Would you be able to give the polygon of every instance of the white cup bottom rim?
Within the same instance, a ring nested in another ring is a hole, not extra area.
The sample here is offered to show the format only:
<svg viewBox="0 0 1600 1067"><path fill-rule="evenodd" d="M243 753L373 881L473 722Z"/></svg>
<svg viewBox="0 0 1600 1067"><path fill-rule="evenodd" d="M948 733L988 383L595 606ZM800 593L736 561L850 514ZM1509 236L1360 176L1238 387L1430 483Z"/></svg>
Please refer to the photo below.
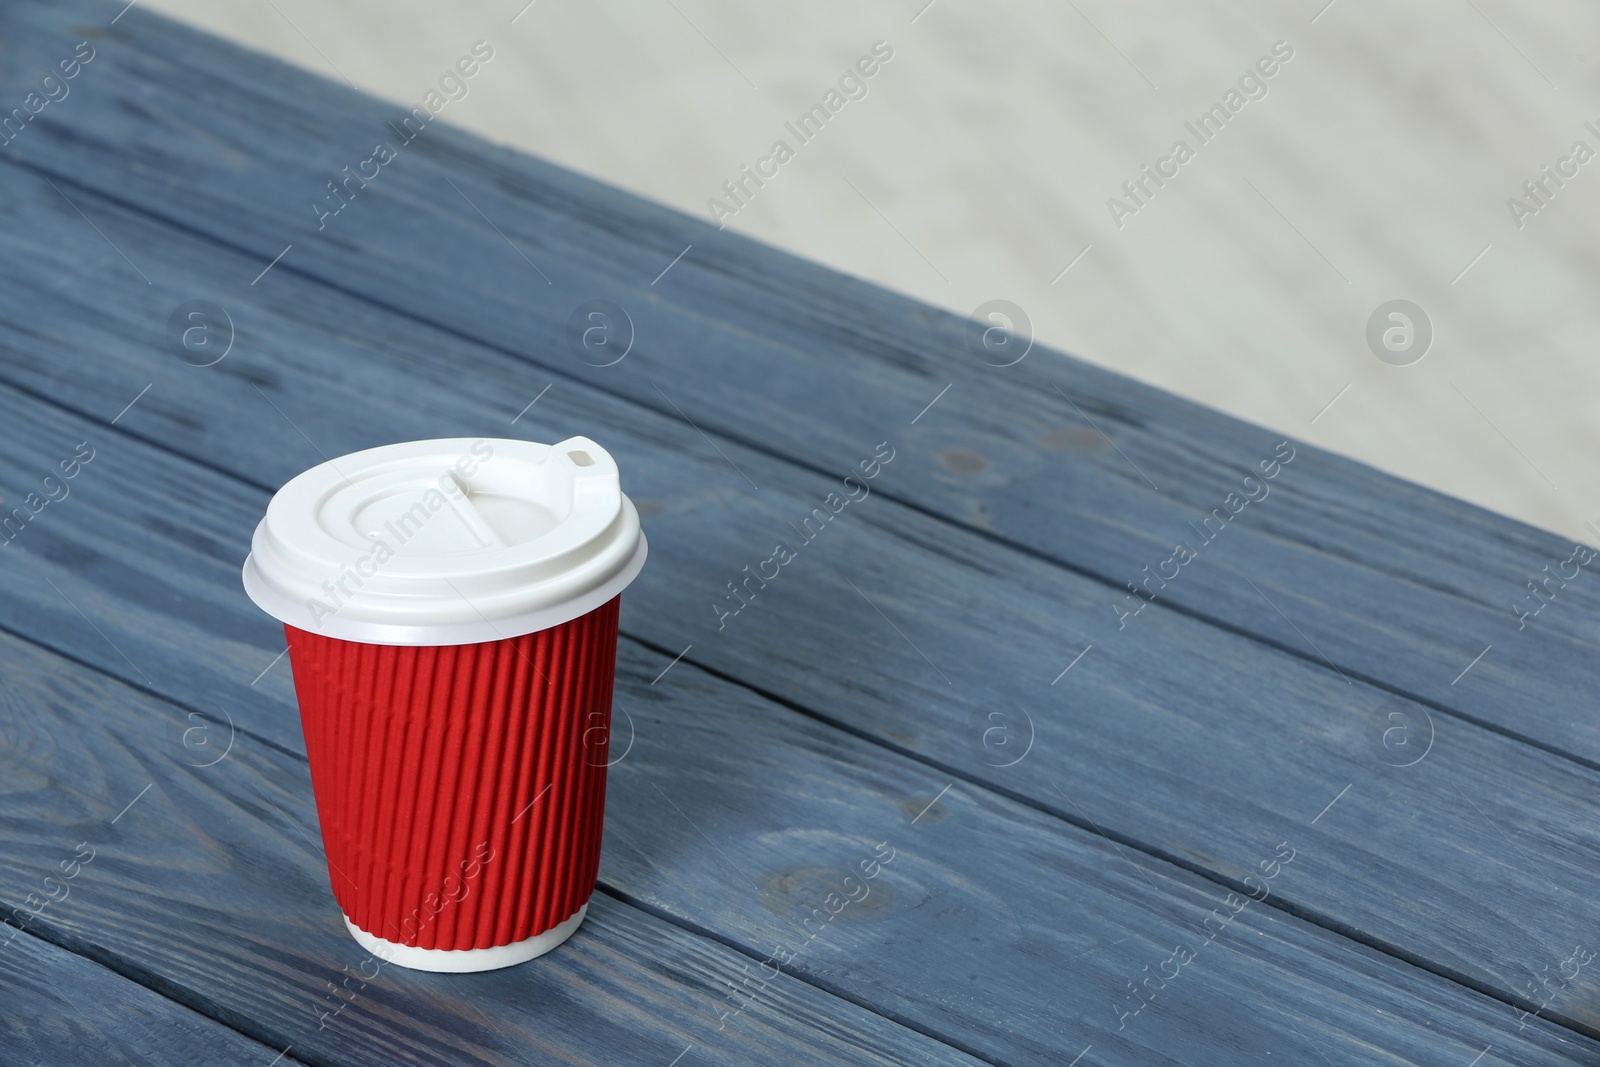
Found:
<svg viewBox="0 0 1600 1067"><path fill-rule="evenodd" d="M516 943L479 949L429 949L397 943L374 935L358 927L345 915L344 922L352 937L367 951L378 959L412 969L445 973L466 973L492 970L515 965L548 953L566 941L578 928L586 915L588 905L586 901L574 914L551 929Z"/></svg>

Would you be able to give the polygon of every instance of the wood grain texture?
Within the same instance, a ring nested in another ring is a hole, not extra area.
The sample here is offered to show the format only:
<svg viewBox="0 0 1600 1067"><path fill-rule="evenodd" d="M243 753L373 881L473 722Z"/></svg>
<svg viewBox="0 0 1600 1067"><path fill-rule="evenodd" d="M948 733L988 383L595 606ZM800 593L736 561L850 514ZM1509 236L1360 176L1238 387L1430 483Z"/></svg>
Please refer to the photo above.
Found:
<svg viewBox="0 0 1600 1067"><path fill-rule="evenodd" d="M672 688L650 685L670 660L627 643L620 667L631 743L615 768L605 875L630 897L745 948L742 955L649 917L603 893L575 938L539 965L463 977L384 970L370 983L330 901L304 762L241 732L225 759L197 768L182 709L6 634L0 652L10 680L0 721L12 727L30 711L50 724L49 745L6 745L13 821L5 827L0 897L12 902L75 837L99 843L63 908L37 921L53 940L145 974L178 1001L294 1050L309 1062L653 1062L684 1045L702 1062L978 1062L857 1007L855 999L994 1062L1052 1065L1092 1047L1100 1064L1306 1061L1319 1054L1349 1064L1427 1063L1470 1055L1491 1042L1524 1064L1600 1063L1600 1044L1538 1018L1519 1030L1514 1010L1274 909L1258 905L1021 804L966 785L942 792L935 772L680 663ZM1147 986L1143 1009L1128 988L1173 955L1177 944L1194 952L1186 982ZM325 985L357 976L338 1015ZM1300 851L1268 883L1280 888L1309 857ZM1281 854L1269 836L1256 843L1262 860ZM862 895L858 904L835 905L832 890Z"/></svg>
<svg viewBox="0 0 1600 1067"><path fill-rule="evenodd" d="M761 454L728 445L729 456L763 486L758 494L722 488L736 476L689 426L578 386L553 390L517 425L535 437L606 428L630 489L650 505L651 565L626 598L625 627L669 653L694 640L689 656L956 775L1237 885L1257 861L1261 841L1305 824L1306 860L1318 876L1285 886L1272 899L1352 935L1493 989L1515 1025L1514 1003L1531 977L1581 940L1593 906L1583 896L1585 857L1596 850L1575 799L1593 788L1592 771L1455 720L1440 719L1438 749L1410 769L1385 763L1395 752L1380 745L1397 710L1420 731L1427 717L1413 705L1157 606L1135 621L1139 639L1095 648L1059 686L1048 682L1082 646L1065 639L1099 603L1094 583L888 501L871 498L853 506L802 553L797 570L717 633L708 604L719 583L821 500L831 483ZM83 433L108 433L105 468L122 474L90 483L64 504L49 546L20 538L11 548L40 555L39 568L73 596L91 590L48 554L107 558L98 579L106 597L95 618L133 660L193 694L240 694L260 710L256 727L285 747L297 745L286 678L272 674L251 690L246 676L271 659L276 627L256 615L236 589L238 555L265 502L265 487L251 487L163 451L175 448L268 484L316 460L302 433L329 453L406 435L507 431L504 397L516 389L518 365L493 352L396 326L380 312L301 282L236 306L250 309L251 347L198 375L159 349L159 341L133 340L189 280L228 273L231 254L171 236L108 205L86 201L119 236L133 238L163 278L153 292L78 275L101 299L94 321L58 313L59 297L37 284L27 293L27 307L60 322L62 366L72 369L31 384L49 403L2 391L13 465L25 470ZM138 678L52 591L18 581L11 599L28 614L0 617L124 677ZM52 254L49 242L29 240L22 215L36 214L53 235L45 199L19 216L9 238L28 254L7 253L48 275L83 257L81 242ZM116 559L139 560L142 572L179 576L196 587L182 598L122 597ZM710 930L730 929L725 886L698 881L700 901L674 905ZM993 742L991 710L1024 742L1020 705L1038 724L1037 748L1015 767ZM63 412L114 410L154 375L160 381L113 432ZM1594 1027L1587 1001L1575 995L1554 1007L1566 1023ZM8 376L25 368L18 338L0 348ZM624 681L620 701L650 692L654 672ZM186 602L219 604L217 619L197 625ZM1460 789L1490 778L1502 784L1464 805ZM904 986L931 968L920 959L897 981ZM447 343L453 357L449 372L429 358ZM887 756L861 748L851 764L873 763ZM254 391L271 390L294 425ZM1054 876L1044 867L1027 874L1029 885Z"/></svg>
<svg viewBox="0 0 1600 1067"><path fill-rule="evenodd" d="M8 817L0 828L0 899L15 907L84 840L94 849L67 898L31 921L51 941L139 974L171 998L310 1063L666 1063L692 1044L698 1063L896 1063L903 1057L955 1065L973 1060L790 976L775 977L764 989L763 1010L737 1029L716 1029L727 982L739 982L750 958L603 895L594 898L584 926L542 964L471 975L438 975L380 966L354 944L331 900L305 761L240 731L226 757L207 767L184 736L191 724L183 709L8 635L0 638L8 685L0 696L0 720L9 741L0 750ZM10 740L31 719L48 725L25 746ZM1553 1026L1534 1040L1553 1050L1563 1039Z"/></svg>
<svg viewBox="0 0 1600 1067"><path fill-rule="evenodd" d="M10 927L0 929L0 993L5 1006L0 1015L0 1049L9 1066L79 1063L117 1063L158 1067L177 1063L276 1064L280 1067L295 1067L303 1061L286 1052L256 1042L90 960Z"/></svg>
<svg viewBox="0 0 1600 1067"><path fill-rule="evenodd" d="M863 996L891 1018L915 1019L993 1062L1064 1065L1090 1045L1093 1063L1320 1063L1468 1061L1490 1043L1512 1060L1524 1054L1498 1042L1517 1030L1517 1013L1486 999L1466 1011L1481 1028L1461 1031L1424 1006L1448 985L1364 948L1357 949L1271 907L1251 904L1208 945L1194 929L1232 893L1036 809L892 753L864 755L857 741L679 663L671 686L649 684L669 657L625 655L621 694L635 741L614 772L604 874L609 883L661 909L753 944L798 948L801 970L832 991ZM1267 884L1272 893L1293 893L1303 882L1339 879L1318 836L1297 813L1285 812L1239 852L1241 872L1271 855L1282 840L1300 851ZM827 924L804 924L833 890L843 889L880 839L897 851L861 904L848 904ZM1198 957L1134 1016L1127 986L1169 958L1181 944ZM1582 1059L1598 1047L1584 1040L1565 1052ZM727 883L708 894L706 871Z"/></svg>
<svg viewBox="0 0 1600 1067"><path fill-rule="evenodd" d="M864 438L903 438L906 460L883 486L907 502L1088 573L1105 583L1100 624L1114 624L1125 585L1158 566L1280 438L1090 366L1040 353L1009 369L985 367L968 352L961 321L436 124L319 231L310 203L344 167L367 157L398 110L136 10L103 35L103 50L60 115L41 120L6 151L62 181L91 186L252 253L243 273L253 275L292 242L294 249L268 277L274 286L295 271L508 351L527 362L530 384L578 377L672 415L676 403L706 431L825 470L855 463ZM1600 665L1586 653L1600 636L1600 594L1584 574L1523 630L1513 606L1532 596L1525 584L1570 557L1571 543L1306 447L1264 504L1158 594L1165 601L1303 656L1600 766L1600 728L1570 705L1571 694L1600 684ZM20 4L6 13L9 91L20 91L38 60L59 50L75 25L105 23L112 10L96 3L46 8ZM567 321L579 304L602 297L627 309L639 336L633 354L617 367L589 368L568 352ZM691 240L697 248L658 286L650 281ZM948 384L953 388L915 427L909 421Z"/></svg>

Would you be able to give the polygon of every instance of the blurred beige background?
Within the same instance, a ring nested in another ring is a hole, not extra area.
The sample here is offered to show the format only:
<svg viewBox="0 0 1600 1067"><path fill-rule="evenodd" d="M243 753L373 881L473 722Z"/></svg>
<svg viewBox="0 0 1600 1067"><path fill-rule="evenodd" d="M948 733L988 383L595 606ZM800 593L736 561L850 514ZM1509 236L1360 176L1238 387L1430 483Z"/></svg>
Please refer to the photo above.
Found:
<svg viewBox="0 0 1600 1067"><path fill-rule="evenodd" d="M449 4L419 0L146 0L147 6L409 106L479 38L497 51L448 121L697 215L778 138L799 145L785 129L881 39L894 58L726 224L741 232L965 315L994 297L1021 305L1043 343L1546 528L1600 542L1600 514L1600 298L1600 160L1580 165L1570 152L1578 139L1600 153L1600 82L1600 7L1566 0L1530 5L1497 0L1113 4L1105 0L990 5L961 0L788 4L715 0L458 0ZM1404 367L1379 361L1366 342L1368 316L1394 297L1416 302L1436 332L1425 359ZM1206 144L1187 129L1281 40L1293 53ZM1138 206L1120 189L1182 138L1195 154ZM1138 211L1115 222L1106 201L1116 195ZM1506 201L1514 195L1538 211L1516 221ZM1522 183L1543 178L1542 205L1527 197ZM1556 185L1543 166L1577 172Z"/></svg>

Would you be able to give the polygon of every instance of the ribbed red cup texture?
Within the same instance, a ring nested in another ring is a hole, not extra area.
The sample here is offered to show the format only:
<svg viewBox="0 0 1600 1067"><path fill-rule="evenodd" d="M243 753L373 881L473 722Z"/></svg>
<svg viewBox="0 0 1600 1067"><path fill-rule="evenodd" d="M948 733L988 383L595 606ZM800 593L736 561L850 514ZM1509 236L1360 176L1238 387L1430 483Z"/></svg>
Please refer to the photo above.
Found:
<svg viewBox="0 0 1600 1067"><path fill-rule="evenodd" d="M428 949L472 949L512 944L547 931L572 916L592 895L599 865L620 597L560 626L505 640L465 645L410 647L337 640L285 626L334 897L355 927L388 941Z"/></svg>

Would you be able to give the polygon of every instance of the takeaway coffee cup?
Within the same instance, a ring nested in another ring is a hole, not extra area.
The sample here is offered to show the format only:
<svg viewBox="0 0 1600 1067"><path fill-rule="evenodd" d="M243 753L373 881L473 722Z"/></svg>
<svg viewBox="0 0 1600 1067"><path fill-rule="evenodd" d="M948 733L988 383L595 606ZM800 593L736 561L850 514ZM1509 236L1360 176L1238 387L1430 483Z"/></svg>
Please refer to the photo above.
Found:
<svg viewBox="0 0 1600 1067"><path fill-rule="evenodd" d="M499 968L534 958L560 945L582 922L598 871L620 594L642 568L647 545L611 455L580 436L552 445L497 439L449 439L396 444L350 454L309 469L278 490L256 530L242 576L249 597L285 626L332 886L351 935L376 957L415 969L464 972Z"/></svg>

